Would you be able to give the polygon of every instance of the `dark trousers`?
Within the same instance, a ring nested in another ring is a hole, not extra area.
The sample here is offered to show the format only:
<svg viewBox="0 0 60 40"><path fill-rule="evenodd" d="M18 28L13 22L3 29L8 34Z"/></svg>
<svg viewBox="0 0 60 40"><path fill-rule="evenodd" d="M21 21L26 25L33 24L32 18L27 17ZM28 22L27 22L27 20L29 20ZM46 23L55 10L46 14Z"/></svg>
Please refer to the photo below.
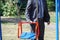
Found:
<svg viewBox="0 0 60 40"><path fill-rule="evenodd" d="M44 40L44 33L45 27L43 19L38 19L39 26L40 32L39 38L37 39L41 40ZM35 25L33 24L31 24L32 31L35 32Z"/></svg>

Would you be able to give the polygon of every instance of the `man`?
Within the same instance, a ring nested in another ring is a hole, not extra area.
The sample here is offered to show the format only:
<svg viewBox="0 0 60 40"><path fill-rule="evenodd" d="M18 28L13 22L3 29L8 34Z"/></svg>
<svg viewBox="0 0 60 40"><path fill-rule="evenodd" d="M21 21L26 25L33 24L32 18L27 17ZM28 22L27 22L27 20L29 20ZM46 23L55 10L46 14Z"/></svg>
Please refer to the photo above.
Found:
<svg viewBox="0 0 60 40"><path fill-rule="evenodd" d="M39 25L40 33L38 40L44 40L44 33L45 27L44 22L47 22L48 26L50 23L50 17L48 13L47 5L46 0L28 0L27 6L26 9L26 13L25 13L27 21L30 22L34 22L38 21ZM34 31L35 29L35 25L33 24L31 24L31 29L32 27L33 32L36 32ZM36 39L35 38L35 40L36 40Z"/></svg>

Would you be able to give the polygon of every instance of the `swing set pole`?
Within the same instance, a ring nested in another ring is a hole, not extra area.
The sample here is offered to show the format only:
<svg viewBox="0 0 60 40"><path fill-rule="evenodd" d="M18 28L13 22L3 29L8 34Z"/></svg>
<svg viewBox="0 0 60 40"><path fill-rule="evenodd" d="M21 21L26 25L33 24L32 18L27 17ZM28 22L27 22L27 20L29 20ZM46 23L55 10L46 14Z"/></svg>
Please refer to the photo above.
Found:
<svg viewBox="0 0 60 40"><path fill-rule="evenodd" d="M1 15L0 17L0 40L2 40L2 35L1 24Z"/></svg>
<svg viewBox="0 0 60 40"><path fill-rule="evenodd" d="M58 4L57 0L55 0L56 8L56 40L59 40L59 33L58 22Z"/></svg>

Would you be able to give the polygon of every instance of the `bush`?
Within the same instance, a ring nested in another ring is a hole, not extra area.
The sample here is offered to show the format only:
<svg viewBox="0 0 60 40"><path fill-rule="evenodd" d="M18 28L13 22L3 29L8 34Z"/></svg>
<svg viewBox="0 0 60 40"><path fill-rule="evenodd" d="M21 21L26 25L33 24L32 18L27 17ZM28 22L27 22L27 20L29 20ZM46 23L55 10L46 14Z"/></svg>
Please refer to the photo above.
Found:
<svg viewBox="0 0 60 40"><path fill-rule="evenodd" d="M3 4L1 0L0 3L0 16L4 15L2 14L3 10L2 8Z"/></svg>
<svg viewBox="0 0 60 40"><path fill-rule="evenodd" d="M48 8L49 11L55 11L55 4L54 0L47 0Z"/></svg>
<svg viewBox="0 0 60 40"><path fill-rule="evenodd" d="M4 11L3 12L3 16L15 16L16 14L16 6L12 4L12 5L8 2L6 2L5 5L4 4L2 8Z"/></svg>
<svg viewBox="0 0 60 40"><path fill-rule="evenodd" d="M7 16L14 16L18 15L17 11L18 11L15 3L17 3L14 1L18 1L18 3L19 3L19 1L17 0L12 1L14 0L5 0L7 1L3 4L4 3L0 0L0 15ZM20 2L20 4L22 4L22 7L21 5L18 4L19 6L20 7L21 6L21 9L18 10L21 12L19 13L23 15L24 14L27 2L27 0L22 1L24 0L20 0ZM47 0L48 6L49 11L55 11L55 7L54 0Z"/></svg>

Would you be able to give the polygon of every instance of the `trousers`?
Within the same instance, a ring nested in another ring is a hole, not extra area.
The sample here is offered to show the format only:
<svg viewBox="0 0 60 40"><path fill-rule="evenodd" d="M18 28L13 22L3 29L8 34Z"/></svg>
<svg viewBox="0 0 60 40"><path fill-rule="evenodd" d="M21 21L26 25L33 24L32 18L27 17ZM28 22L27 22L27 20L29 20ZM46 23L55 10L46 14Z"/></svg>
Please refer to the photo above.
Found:
<svg viewBox="0 0 60 40"><path fill-rule="evenodd" d="M39 29L40 33L38 39L39 40L44 40L44 35L45 27L43 19L38 18ZM34 33L35 31L35 24L30 24L31 25L31 29ZM36 40L35 38L34 40Z"/></svg>

